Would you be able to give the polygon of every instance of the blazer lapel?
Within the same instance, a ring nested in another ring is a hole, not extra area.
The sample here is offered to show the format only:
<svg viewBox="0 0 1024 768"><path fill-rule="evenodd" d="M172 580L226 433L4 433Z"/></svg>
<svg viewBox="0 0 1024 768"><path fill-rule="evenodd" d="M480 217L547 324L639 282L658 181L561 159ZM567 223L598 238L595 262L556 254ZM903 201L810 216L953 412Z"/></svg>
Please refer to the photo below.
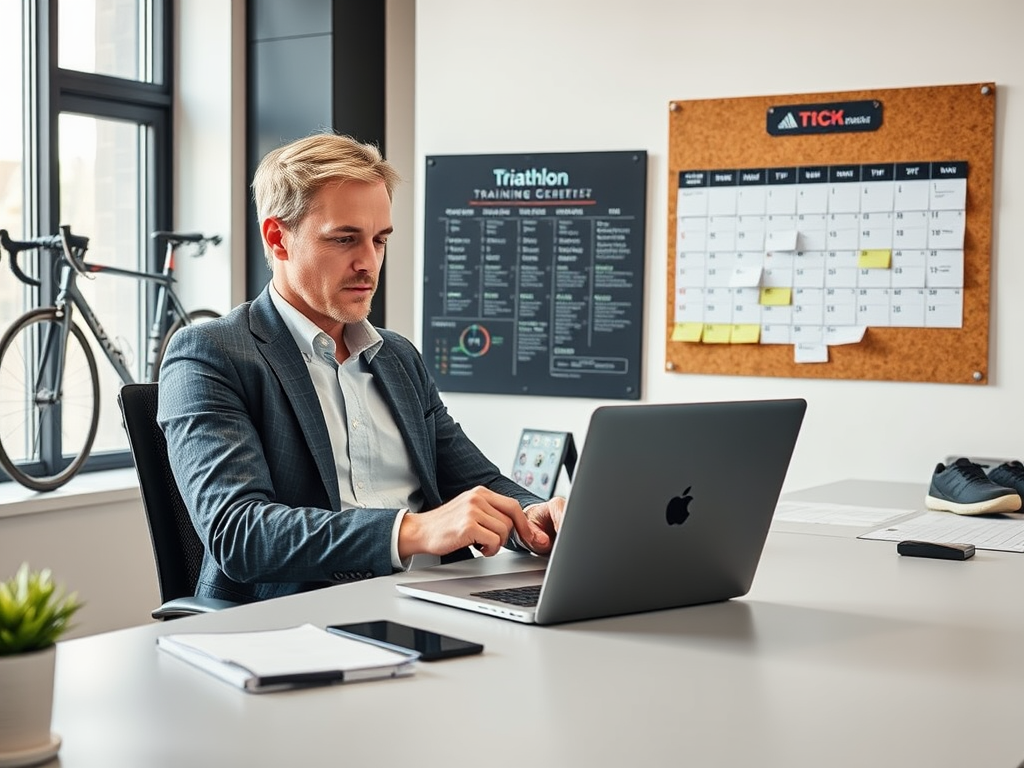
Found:
<svg viewBox="0 0 1024 768"><path fill-rule="evenodd" d="M435 506L441 503L436 474L436 460L433 436L428 432L423 413L422 393L417 388L386 341L368 365L375 380L390 408L399 429L403 436L428 506Z"/></svg>
<svg viewBox="0 0 1024 768"><path fill-rule="evenodd" d="M281 386L305 437L334 509L340 509L341 503L336 465L321 405L305 363L291 335L273 304L267 286L251 304L250 315L250 328L256 340L257 347L272 369Z"/></svg>

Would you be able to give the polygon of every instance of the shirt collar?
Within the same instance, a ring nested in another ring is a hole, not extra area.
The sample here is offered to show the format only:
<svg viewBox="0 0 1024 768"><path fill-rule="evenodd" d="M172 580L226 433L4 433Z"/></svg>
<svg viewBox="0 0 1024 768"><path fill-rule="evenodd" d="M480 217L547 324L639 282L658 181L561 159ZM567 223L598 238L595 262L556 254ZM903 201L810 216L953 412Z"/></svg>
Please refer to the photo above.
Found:
<svg viewBox="0 0 1024 768"><path fill-rule="evenodd" d="M329 338L321 329L289 303L279 294L271 281L269 285L271 299L303 356L308 360L318 348L316 342L320 337ZM367 319L356 323L346 324L343 333L343 337L352 359L364 354L367 362L371 361L383 345L384 339Z"/></svg>

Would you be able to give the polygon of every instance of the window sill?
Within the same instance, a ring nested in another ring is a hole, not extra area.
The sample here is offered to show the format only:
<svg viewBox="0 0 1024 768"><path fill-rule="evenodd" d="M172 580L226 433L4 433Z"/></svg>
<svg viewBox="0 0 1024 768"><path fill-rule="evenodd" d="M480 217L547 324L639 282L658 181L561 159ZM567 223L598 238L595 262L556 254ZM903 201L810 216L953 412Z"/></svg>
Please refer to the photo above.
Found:
<svg viewBox="0 0 1024 768"><path fill-rule="evenodd" d="M51 492L36 492L12 482L0 483L0 519L23 515L65 510L72 508L85 507L141 498L138 479L134 468L120 469L79 474L63 487Z"/></svg>

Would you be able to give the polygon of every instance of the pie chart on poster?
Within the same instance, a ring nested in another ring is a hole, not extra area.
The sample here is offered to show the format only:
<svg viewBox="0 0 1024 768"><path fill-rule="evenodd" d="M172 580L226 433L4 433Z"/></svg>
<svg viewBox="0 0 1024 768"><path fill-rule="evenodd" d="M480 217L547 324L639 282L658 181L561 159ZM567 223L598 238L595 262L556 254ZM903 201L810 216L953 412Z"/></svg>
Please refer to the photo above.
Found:
<svg viewBox="0 0 1024 768"><path fill-rule="evenodd" d="M474 357L481 357L487 353L490 348L491 342L491 337L489 332L484 326L477 324L472 324L464 329L460 335L459 342L459 347L467 356Z"/></svg>

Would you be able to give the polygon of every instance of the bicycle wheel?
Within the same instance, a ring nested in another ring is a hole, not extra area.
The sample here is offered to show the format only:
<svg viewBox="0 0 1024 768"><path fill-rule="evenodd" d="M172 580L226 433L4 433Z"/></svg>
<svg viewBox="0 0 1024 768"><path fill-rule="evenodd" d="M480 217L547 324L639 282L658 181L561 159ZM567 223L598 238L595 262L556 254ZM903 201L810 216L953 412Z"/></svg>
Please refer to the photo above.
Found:
<svg viewBox="0 0 1024 768"><path fill-rule="evenodd" d="M171 326L162 339L158 353L154 361L151 380L156 382L159 377L159 371L171 338L182 327L221 317L220 313L205 309L190 311L186 317L177 319Z"/></svg>
<svg viewBox="0 0 1024 768"><path fill-rule="evenodd" d="M62 486L75 475L89 456L97 432L99 413L99 380L95 358L82 330L73 322L64 353L64 371L61 386L55 390L53 386L55 355L49 351L60 342L62 325L55 308L42 308L25 313L7 330L0 341L0 466L14 480L26 487L40 491L50 491ZM47 458L58 429L61 456L55 467Z"/></svg>

